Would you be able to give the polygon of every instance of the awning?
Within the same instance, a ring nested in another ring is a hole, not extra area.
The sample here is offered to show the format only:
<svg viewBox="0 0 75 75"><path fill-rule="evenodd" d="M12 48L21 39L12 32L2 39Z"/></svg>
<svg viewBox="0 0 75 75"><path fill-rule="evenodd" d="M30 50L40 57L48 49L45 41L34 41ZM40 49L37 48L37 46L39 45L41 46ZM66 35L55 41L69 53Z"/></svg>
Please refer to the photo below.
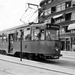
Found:
<svg viewBox="0 0 75 75"><path fill-rule="evenodd" d="M70 24L68 27L68 31L69 30L75 29L75 23L72 23L74 24Z"/></svg>
<svg viewBox="0 0 75 75"><path fill-rule="evenodd" d="M58 14L60 15L56 15L52 18L55 18L53 19L61 17L63 14Z"/></svg>

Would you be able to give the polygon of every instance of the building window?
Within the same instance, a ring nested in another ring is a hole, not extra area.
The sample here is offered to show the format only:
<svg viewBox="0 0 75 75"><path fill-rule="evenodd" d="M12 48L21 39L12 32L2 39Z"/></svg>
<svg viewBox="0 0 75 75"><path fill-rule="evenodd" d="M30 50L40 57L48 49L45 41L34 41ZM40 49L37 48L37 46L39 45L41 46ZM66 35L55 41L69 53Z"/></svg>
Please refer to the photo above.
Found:
<svg viewBox="0 0 75 75"><path fill-rule="evenodd" d="M45 19L45 23L48 23L47 19L46 21Z"/></svg>
<svg viewBox="0 0 75 75"><path fill-rule="evenodd" d="M45 23L51 23L51 19L47 19L46 21L45 19Z"/></svg>
<svg viewBox="0 0 75 75"><path fill-rule="evenodd" d="M52 17L51 19L51 23L55 23L55 21Z"/></svg>
<svg viewBox="0 0 75 75"><path fill-rule="evenodd" d="M63 3L61 4L56 6L56 12L58 12L64 10L65 10L65 3Z"/></svg>
<svg viewBox="0 0 75 75"><path fill-rule="evenodd" d="M56 19L55 22L56 23L60 23L62 21L60 19Z"/></svg>
<svg viewBox="0 0 75 75"><path fill-rule="evenodd" d="M51 14L51 8L48 9L44 11L45 16Z"/></svg>
<svg viewBox="0 0 75 75"><path fill-rule="evenodd" d="M48 15L51 14L51 8L49 8L48 11Z"/></svg>
<svg viewBox="0 0 75 75"><path fill-rule="evenodd" d="M67 8L71 7L71 1L68 1L68 3L67 1L65 5L66 7Z"/></svg>
<svg viewBox="0 0 75 75"><path fill-rule="evenodd" d="M75 29L74 29L70 31L72 32L70 33L75 33Z"/></svg>
<svg viewBox="0 0 75 75"><path fill-rule="evenodd" d="M48 3L51 3L51 0L49 0Z"/></svg>
<svg viewBox="0 0 75 75"><path fill-rule="evenodd" d="M70 21L71 19L71 13L67 13L66 15L65 13L65 21Z"/></svg>
<svg viewBox="0 0 75 75"><path fill-rule="evenodd" d="M48 4L46 3L45 1L44 5Z"/></svg>
<svg viewBox="0 0 75 75"><path fill-rule="evenodd" d="M44 16L48 15L48 13L46 9L44 14L46 15Z"/></svg>
<svg viewBox="0 0 75 75"><path fill-rule="evenodd" d="M65 32L64 28L60 28L60 34L65 34Z"/></svg>
<svg viewBox="0 0 75 75"><path fill-rule="evenodd" d="M72 14L71 20L75 20L75 11L73 11Z"/></svg>
<svg viewBox="0 0 75 75"><path fill-rule="evenodd" d="M58 12L61 11L61 5L57 5L56 8L57 13Z"/></svg>
<svg viewBox="0 0 75 75"><path fill-rule="evenodd" d="M55 18L55 23L60 23L65 21L65 18L57 18L56 20Z"/></svg>
<svg viewBox="0 0 75 75"><path fill-rule="evenodd" d="M61 6L61 10L65 10L65 3L62 3Z"/></svg>
<svg viewBox="0 0 75 75"><path fill-rule="evenodd" d="M55 6L51 8L51 13L54 13L56 11L56 7Z"/></svg>

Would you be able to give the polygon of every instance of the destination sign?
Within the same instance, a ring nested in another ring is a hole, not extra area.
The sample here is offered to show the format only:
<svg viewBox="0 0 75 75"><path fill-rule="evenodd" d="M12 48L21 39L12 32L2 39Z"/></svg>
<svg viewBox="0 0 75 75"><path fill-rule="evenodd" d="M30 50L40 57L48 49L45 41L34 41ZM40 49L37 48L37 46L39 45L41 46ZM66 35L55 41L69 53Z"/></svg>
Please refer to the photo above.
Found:
<svg viewBox="0 0 75 75"><path fill-rule="evenodd" d="M57 30L61 27L59 25L53 24L47 24L46 28L49 29L53 29Z"/></svg>

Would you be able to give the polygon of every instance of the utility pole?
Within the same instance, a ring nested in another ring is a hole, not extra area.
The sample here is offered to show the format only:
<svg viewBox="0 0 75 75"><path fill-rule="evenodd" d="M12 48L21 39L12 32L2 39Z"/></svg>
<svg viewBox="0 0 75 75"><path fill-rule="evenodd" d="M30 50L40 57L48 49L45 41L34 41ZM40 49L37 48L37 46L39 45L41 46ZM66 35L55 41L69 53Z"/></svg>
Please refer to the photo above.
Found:
<svg viewBox="0 0 75 75"><path fill-rule="evenodd" d="M24 31L20 30L20 61L22 61L22 40L23 32Z"/></svg>

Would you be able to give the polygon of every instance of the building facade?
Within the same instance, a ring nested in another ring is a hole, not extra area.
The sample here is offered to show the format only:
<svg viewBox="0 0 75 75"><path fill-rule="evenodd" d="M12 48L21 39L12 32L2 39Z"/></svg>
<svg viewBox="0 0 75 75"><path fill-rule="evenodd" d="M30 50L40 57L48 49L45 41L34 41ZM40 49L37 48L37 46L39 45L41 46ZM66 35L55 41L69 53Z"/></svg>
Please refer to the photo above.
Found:
<svg viewBox="0 0 75 75"><path fill-rule="evenodd" d="M75 29L71 30L68 30L68 26L72 24L75 24L75 0L45 0L40 2L40 5L41 9L40 7L39 12L38 19L39 23L43 22L48 23L59 24L60 26L60 38L62 45L62 50L71 51L75 51Z"/></svg>

